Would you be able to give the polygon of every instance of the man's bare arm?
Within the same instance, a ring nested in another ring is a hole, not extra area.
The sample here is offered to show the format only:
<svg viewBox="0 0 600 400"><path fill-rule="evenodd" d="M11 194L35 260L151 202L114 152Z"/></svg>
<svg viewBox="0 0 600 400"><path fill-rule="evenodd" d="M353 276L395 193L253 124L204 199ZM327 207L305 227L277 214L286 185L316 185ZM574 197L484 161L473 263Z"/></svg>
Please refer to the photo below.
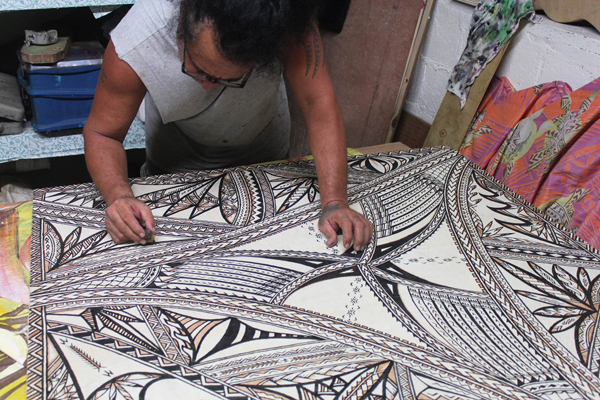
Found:
<svg viewBox="0 0 600 400"><path fill-rule="evenodd" d="M323 44L317 27L314 23L302 42L297 44L286 61L286 75L298 104L302 110L307 127L310 146L315 160L319 181L319 185L323 211L319 226L327 237L329 246L334 245L337 238L336 231L341 229L344 237L344 245L347 249L353 240L355 250L362 250L370 240L372 233L372 225L361 215L348 208L347 195L347 164L345 130L343 120L328 70L324 61Z"/></svg>
<svg viewBox="0 0 600 400"><path fill-rule="evenodd" d="M145 95L146 89L142 81L128 64L118 58L113 43L109 42L104 58L90 115L84 127L85 153L88 170L108 205L106 223L107 228L114 241L120 243L131 240L144 244L145 233L139 222L142 221L153 230L154 220L148 207L134 198L128 182L126 155L122 143Z"/></svg>

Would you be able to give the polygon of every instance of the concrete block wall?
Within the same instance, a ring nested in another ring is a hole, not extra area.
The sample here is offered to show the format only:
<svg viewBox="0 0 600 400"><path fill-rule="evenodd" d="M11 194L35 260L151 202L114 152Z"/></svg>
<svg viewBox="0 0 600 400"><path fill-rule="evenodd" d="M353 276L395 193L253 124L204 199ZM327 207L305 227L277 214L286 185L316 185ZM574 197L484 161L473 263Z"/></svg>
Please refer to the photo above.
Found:
<svg viewBox="0 0 600 400"><path fill-rule="evenodd" d="M600 33L592 28L560 24L543 17L539 23L529 22L516 33L496 75L507 77L517 90L538 84L558 80L566 81L574 90L600 76ZM437 0L415 70L404 108L408 112L429 123L433 121L444 96L448 79L465 46L474 7L454 0Z"/></svg>

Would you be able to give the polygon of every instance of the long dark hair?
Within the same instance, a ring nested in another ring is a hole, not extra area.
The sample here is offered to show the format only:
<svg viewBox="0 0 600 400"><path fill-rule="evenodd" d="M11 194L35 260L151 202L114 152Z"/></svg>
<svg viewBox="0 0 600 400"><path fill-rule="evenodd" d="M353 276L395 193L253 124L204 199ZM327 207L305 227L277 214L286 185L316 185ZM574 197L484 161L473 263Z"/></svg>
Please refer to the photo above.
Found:
<svg viewBox="0 0 600 400"><path fill-rule="evenodd" d="M178 38L193 42L202 28L208 26L212 28L221 53L228 61L238 65L257 67L264 67L276 60L284 57L290 46L301 41L312 23L316 20L319 9L320 0L182 0L178 30Z"/></svg>

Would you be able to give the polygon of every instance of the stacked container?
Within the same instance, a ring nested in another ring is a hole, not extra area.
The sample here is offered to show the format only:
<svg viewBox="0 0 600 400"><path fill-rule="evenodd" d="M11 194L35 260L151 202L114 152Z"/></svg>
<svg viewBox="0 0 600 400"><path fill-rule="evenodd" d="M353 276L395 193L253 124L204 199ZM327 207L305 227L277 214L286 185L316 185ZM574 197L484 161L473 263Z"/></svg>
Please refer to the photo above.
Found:
<svg viewBox="0 0 600 400"><path fill-rule="evenodd" d="M0 73L0 135L4 135L17 134L23 132L23 124L25 112L20 94L18 83L16 78L6 74Z"/></svg>
<svg viewBox="0 0 600 400"><path fill-rule="evenodd" d="M72 44L65 58L57 63L38 65L23 63L19 69L19 81L29 96L32 113L32 124L35 131L41 133L82 127L89 116L100 71L104 52L104 48L97 42L80 42Z"/></svg>

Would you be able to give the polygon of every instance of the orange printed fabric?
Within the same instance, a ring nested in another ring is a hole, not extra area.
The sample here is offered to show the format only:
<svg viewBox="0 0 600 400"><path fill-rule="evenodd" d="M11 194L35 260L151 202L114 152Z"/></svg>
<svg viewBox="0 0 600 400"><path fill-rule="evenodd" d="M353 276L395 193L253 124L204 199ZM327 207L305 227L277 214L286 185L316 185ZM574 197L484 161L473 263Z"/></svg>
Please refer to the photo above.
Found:
<svg viewBox="0 0 600 400"><path fill-rule="evenodd" d="M25 362L27 354L27 322L29 311L29 280L32 201L21 203L0 205L0 399L13 400L24 400L26 396L26 373Z"/></svg>
<svg viewBox="0 0 600 400"><path fill-rule="evenodd" d="M514 89L506 77L493 81L463 142L460 151L487 172L537 206L553 221L572 230L580 237L596 248L600 248L600 98L600 77L575 92L564 82L553 82L518 91Z"/></svg>
<svg viewBox="0 0 600 400"><path fill-rule="evenodd" d="M29 275L32 202L30 202L0 205L0 297L25 304L29 304Z"/></svg>

